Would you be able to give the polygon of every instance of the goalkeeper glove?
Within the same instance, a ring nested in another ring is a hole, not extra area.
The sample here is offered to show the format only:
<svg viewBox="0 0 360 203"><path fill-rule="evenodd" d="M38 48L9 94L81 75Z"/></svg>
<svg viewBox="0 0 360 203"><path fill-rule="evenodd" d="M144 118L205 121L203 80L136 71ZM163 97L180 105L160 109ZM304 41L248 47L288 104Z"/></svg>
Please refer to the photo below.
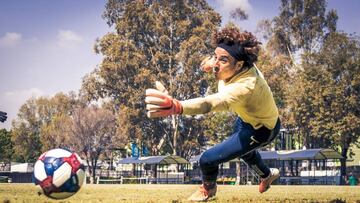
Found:
<svg viewBox="0 0 360 203"><path fill-rule="evenodd" d="M149 118L164 117L172 115L181 114L183 109L181 104L178 100L174 99L170 96L165 88L161 83L157 81L156 84L157 89L147 89L146 92L146 96L145 100L147 112L147 115Z"/></svg>

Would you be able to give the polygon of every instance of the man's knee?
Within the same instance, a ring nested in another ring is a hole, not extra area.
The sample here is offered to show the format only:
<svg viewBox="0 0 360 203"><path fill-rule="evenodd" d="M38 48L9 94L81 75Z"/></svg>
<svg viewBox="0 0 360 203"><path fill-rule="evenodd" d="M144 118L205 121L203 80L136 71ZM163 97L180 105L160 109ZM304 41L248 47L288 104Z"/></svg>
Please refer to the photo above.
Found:
<svg viewBox="0 0 360 203"><path fill-rule="evenodd" d="M201 168L208 167L210 167L216 165L213 160L213 158L212 154L207 151L205 151L201 156L199 162Z"/></svg>

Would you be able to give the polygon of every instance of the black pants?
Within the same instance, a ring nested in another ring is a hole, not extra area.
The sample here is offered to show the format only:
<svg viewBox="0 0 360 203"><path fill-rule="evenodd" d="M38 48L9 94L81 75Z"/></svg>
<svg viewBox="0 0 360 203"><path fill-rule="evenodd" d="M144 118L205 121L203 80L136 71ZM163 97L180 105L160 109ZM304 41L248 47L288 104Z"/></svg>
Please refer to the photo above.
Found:
<svg viewBox="0 0 360 203"><path fill-rule="evenodd" d="M250 124L243 122L241 118L237 118L235 123L234 130L233 134L227 139L204 152L201 156L200 161L200 166L202 173L202 177L203 181L216 181L218 173L218 165L224 162L226 162L238 157L242 158L245 162L263 178L267 177L270 173L270 169L264 164L259 153L258 153L257 149L262 147L268 144L279 134L280 126L280 121L279 118L274 129L270 130L264 127L258 129L254 129Z"/></svg>

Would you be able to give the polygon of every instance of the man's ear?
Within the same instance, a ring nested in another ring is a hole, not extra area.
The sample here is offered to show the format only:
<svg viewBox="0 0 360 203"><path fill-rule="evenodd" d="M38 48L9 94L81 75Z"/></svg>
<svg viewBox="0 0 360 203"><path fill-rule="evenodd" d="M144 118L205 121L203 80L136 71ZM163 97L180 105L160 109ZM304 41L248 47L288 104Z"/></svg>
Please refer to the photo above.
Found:
<svg viewBox="0 0 360 203"><path fill-rule="evenodd" d="M236 66L236 70L241 70L243 66L244 62L245 61L237 61L235 65Z"/></svg>

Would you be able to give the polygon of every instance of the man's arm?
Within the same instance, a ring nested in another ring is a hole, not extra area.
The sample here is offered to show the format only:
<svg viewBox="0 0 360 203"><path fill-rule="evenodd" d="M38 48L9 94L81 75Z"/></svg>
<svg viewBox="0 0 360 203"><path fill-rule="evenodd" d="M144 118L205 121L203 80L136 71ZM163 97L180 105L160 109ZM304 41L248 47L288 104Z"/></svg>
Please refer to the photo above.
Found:
<svg viewBox="0 0 360 203"><path fill-rule="evenodd" d="M245 95L249 93L249 89L245 88L242 84L236 83L225 86L227 87L222 89L220 92L202 98L198 98L181 101L180 102L183 107L183 114L190 115L200 114L204 114L209 112L213 112L226 111L230 110L230 106L237 105L243 105L246 99Z"/></svg>
<svg viewBox="0 0 360 203"><path fill-rule="evenodd" d="M205 97L192 99L181 101L180 102L183 108L183 113L181 113L185 115L189 115L204 114L213 111L223 111L228 109L228 106L224 99L220 96L222 95L218 93L216 94L210 95Z"/></svg>
<svg viewBox="0 0 360 203"><path fill-rule="evenodd" d="M172 97L158 89L146 89L146 98L145 98L147 113L149 118L162 117L179 114L189 115L204 114L213 111L224 111L229 110L230 105L234 104L241 105L244 101L243 95L248 93L248 89L243 87L241 84L231 84L224 88L221 92L204 97L192 99L181 101L174 99Z"/></svg>
<svg viewBox="0 0 360 203"><path fill-rule="evenodd" d="M146 96L145 100L147 112L147 116L150 118L163 117L171 115L175 115L179 114L190 115L203 114L207 113L211 111L223 111L228 109L228 105L226 101L228 99L229 95L218 93L204 97L203 97L181 101L177 100L168 95L167 92L159 90L163 88L159 88L155 89L146 89Z"/></svg>

